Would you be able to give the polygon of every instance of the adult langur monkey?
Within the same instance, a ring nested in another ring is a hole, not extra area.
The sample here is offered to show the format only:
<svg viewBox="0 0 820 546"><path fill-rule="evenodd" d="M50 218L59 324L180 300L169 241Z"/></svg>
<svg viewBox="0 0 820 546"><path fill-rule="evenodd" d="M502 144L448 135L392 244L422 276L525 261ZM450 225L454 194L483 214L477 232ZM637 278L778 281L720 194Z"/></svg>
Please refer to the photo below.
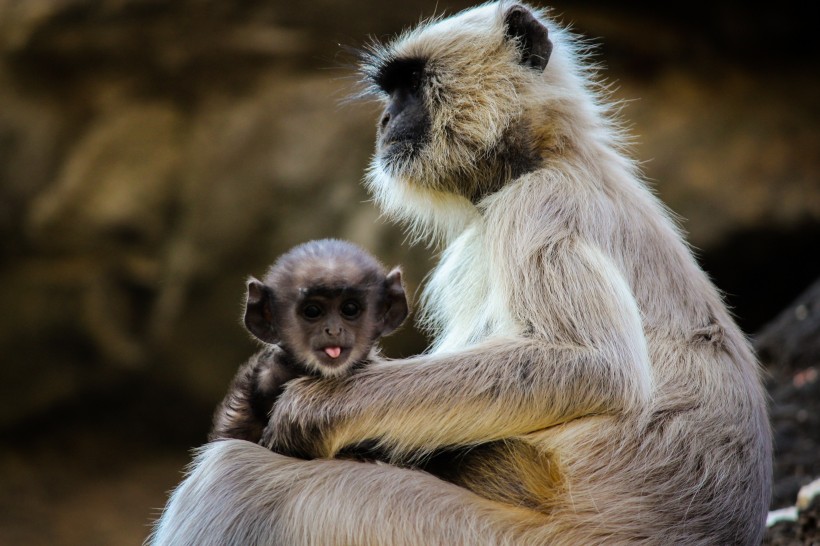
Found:
<svg viewBox="0 0 820 546"><path fill-rule="evenodd" d="M423 314L436 339L431 352L405 360L377 362L346 379L302 378L289 385L271 414L273 453L252 443L230 440L205 445L198 454L185 481L174 492L153 538L156 544L407 545L548 544L754 544L760 541L770 497L770 440L765 401L756 360L713 285L700 270L666 210L649 191L621 147L620 132L597 89L577 40L539 11L512 3L493 3L418 27L386 46L374 45L362 69L385 105L368 185L385 212L409 222L416 235L439 239L446 247L425 291ZM434 475L411 467L333 459L345 446L374 440L393 462L424 464L424 457L445 448L471 447Z"/></svg>

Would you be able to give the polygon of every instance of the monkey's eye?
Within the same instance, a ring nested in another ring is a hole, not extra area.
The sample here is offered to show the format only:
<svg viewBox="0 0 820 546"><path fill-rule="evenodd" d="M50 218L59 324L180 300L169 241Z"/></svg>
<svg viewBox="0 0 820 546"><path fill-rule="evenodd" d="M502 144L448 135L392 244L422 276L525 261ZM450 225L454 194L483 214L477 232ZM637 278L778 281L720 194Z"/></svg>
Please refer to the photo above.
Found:
<svg viewBox="0 0 820 546"><path fill-rule="evenodd" d="M323 313L322 309L318 305L314 304L308 304L302 308L302 316L307 319L314 320L320 317Z"/></svg>
<svg viewBox="0 0 820 546"><path fill-rule="evenodd" d="M424 81L424 70L425 62L419 59L398 59L393 61L381 68L376 76L376 83L385 93L391 94L398 89L415 93L419 91Z"/></svg>
<svg viewBox="0 0 820 546"><path fill-rule="evenodd" d="M356 318L359 314L361 310L360 306L357 302L353 301L348 301L343 303L340 309L341 313L345 318L350 319Z"/></svg>
<svg viewBox="0 0 820 546"><path fill-rule="evenodd" d="M414 91L418 91L421 85L422 81L422 72L420 68L418 68L411 71L409 78L409 86L410 90Z"/></svg>

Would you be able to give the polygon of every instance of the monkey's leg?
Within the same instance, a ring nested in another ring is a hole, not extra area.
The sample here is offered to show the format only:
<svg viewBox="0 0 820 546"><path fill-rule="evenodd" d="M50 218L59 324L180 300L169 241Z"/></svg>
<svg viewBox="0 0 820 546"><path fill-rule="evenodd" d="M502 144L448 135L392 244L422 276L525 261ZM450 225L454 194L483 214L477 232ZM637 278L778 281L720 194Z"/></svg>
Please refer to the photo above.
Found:
<svg viewBox="0 0 820 546"><path fill-rule="evenodd" d="M285 457L248 442L226 440L209 444L202 448L193 463L189 474L173 494L148 543L156 545L333 545L465 545L543 544L544 518L534 512L485 500L467 491L422 472L387 465L338 460L302 460Z"/></svg>

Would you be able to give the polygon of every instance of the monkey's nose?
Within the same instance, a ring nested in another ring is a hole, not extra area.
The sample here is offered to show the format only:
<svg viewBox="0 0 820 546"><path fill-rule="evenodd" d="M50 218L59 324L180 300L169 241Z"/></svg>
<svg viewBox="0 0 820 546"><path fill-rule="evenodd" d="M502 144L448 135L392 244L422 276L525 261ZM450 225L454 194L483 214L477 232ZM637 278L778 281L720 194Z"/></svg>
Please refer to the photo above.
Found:
<svg viewBox="0 0 820 546"><path fill-rule="evenodd" d="M324 330L327 335L335 337L341 334L341 327L325 327Z"/></svg>

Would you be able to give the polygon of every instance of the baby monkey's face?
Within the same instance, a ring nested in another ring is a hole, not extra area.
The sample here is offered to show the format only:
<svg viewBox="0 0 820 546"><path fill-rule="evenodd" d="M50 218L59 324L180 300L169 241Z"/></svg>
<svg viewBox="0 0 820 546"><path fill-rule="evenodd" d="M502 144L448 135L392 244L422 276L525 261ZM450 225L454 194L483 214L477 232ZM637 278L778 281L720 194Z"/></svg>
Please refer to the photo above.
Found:
<svg viewBox="0 0 820 546"><path fill-rule="evenodd" d="M287 343L302 359L305 363L323 375L330 376L341 375L357 362L367 357L373 342L374 331L373 302L368 302L366 294L359 290L343 289L330 291L307 291L298 300L294 310L295 314L294 322L299 328L289 329Z"/></svg>
<svg viewBox="0 0 820 546"><path fill-rule="evenodd" d="M249 332L265 343L280 345L291 358L309 370L327 377L341 376L369 357L374 343L400 326L410 312L399 267L387 272L377 260L353 244L337 240L328 239L305 243L284 254L268 271L264 282L252 277L248 279L244 323Z"/></svg>

